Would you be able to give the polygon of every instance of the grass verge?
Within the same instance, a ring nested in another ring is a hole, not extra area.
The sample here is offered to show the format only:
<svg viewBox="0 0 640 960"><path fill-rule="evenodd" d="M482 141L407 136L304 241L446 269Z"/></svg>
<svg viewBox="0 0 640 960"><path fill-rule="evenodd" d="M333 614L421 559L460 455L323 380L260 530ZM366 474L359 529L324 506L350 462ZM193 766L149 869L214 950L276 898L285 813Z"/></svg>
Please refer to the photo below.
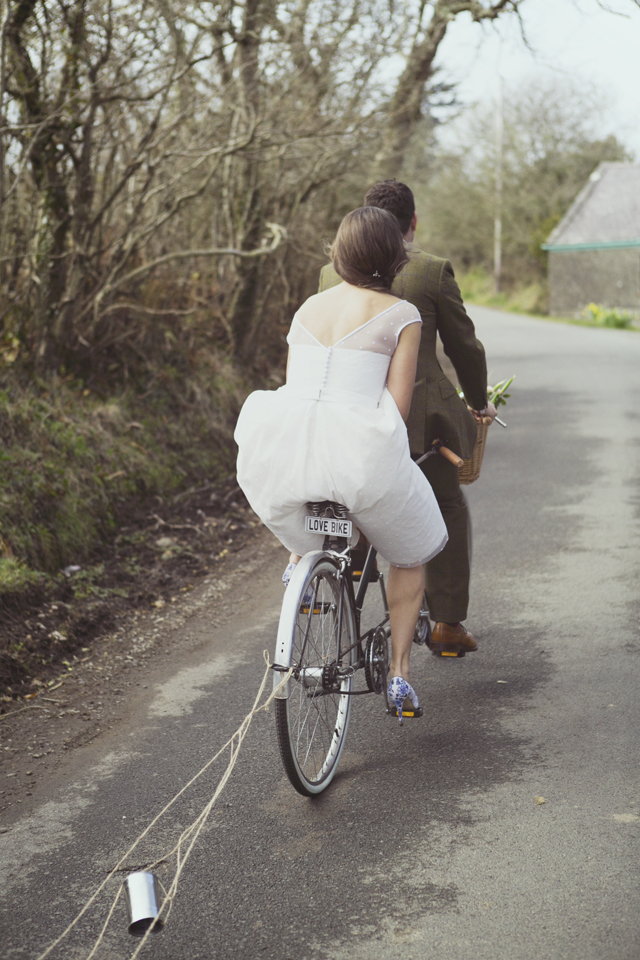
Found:
<svg viewBox="0 0 640 960"><path fill-rule="evenodd" d="M178 380L171 369L158 370L144 392L122 389L111 397L98 396L70 378L28 382L13 369L0 370L0 686L9 697L16 697L29 676L62 659L106 627L118 608L158 600L167 583L176 587L230 549L219 543L232 500L219 501L219 492L236 489L233 429L246 388L237 370L222 357L208 356L197 372ZM194 545L174 539L172 524L194 535ZM231 529L251 528L243 514Z"/></svg>
<svg viewBox="0 0 640 960"><path fill-rule="evenodd" d="M579 317L554 316L547 313L548 294L545 284L537 281L496 294L493 278L482 269L474 269L457 277L463 299L468 303L531 316L552 322L600 328L617 329L640 330L640 322L626 311L612 309L608 310L596 304L590 304Z"/></svg>
<svg viewBox="0 0 640 960"><path fill-rule="evenodd" d="M62 380L24 385L10 373L0 377L0 598L34 585L33 572L54 575L66 567L81 562L101 543L112 537L118 525L134 513L139 503L155 496L164 496L205 480L218 479L233 471L234 451L232 429L242 395L242 385L231 367L222 367L206 386L192 383L191 396L178 399L158 387L143 397L124 391L106 400L92 395L80 385Z"/></svg>
<svg viewBox="0 0 640 960"><path fill-rule="evenodd" d="M481 269L477 268L457 276L463 299L468 302L483 306L492 307L510 312L524 313L537 316L546 315L546 308L548 296L545 285L540 282L535 282L505 291L495 293L494 278Z"/></svg>

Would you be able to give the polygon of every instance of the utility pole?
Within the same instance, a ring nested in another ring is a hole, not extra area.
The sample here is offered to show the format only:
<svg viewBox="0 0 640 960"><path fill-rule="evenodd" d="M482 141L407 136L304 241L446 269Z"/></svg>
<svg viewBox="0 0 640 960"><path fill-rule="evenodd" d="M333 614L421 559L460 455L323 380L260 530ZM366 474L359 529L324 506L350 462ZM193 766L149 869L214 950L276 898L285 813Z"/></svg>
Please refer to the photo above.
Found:
<svg viewBox="0 0 640 960"><path fill-rule="evenodd" d="M495 292L499 294L501 283L502 236L503 167L503 78L499 74L498 81L498 94L496 116L495 167L494 231L494 276Z"/></svg>

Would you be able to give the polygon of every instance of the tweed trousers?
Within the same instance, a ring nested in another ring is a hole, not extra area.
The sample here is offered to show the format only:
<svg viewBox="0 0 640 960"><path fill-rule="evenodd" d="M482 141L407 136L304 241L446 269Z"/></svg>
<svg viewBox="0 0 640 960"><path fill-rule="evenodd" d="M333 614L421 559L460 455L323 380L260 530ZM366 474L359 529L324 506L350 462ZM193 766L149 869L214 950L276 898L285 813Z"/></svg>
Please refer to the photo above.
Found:
<svg viewBox="0 0 640 960"><path fill-rule="evenodd" d="M466 499L460 486L458 468L441 456L431 456L420 465L434 492L447 528L449 539L444 549L425 565L425 586L431 619L439 622L456 623L467 618L471 556L471 521Z"/></svg>

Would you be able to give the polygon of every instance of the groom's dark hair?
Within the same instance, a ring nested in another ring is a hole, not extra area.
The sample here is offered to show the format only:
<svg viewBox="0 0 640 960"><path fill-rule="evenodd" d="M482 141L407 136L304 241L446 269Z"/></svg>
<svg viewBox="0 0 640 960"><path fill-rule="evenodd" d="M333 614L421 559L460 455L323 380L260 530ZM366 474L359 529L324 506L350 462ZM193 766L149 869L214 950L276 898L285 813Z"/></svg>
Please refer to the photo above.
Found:
<svg viewBox="0 0 640 960"><path fill-rule="evenodd" d="M364 205L382 208L393 214L398 221L403 235L408 232L415 212L415 205L413 193L407 185L394 179L389 179L374 184L367 192L364 199Z"/></svg>

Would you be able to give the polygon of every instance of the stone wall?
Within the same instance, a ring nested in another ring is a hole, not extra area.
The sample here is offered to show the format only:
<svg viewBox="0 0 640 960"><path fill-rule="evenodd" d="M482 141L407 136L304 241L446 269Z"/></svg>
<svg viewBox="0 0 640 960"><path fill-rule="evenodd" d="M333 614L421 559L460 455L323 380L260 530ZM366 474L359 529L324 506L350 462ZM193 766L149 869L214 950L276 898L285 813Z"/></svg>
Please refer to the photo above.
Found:
<svg viewBox="0 0 640 960"><path fill-rule="evenodd" d="M611 308L620 308L640 313L640 248L620 248L612 249L573 251L549 251L549 311L551 315L568 316L578 316L585 306L592 302Z"/></svg>

